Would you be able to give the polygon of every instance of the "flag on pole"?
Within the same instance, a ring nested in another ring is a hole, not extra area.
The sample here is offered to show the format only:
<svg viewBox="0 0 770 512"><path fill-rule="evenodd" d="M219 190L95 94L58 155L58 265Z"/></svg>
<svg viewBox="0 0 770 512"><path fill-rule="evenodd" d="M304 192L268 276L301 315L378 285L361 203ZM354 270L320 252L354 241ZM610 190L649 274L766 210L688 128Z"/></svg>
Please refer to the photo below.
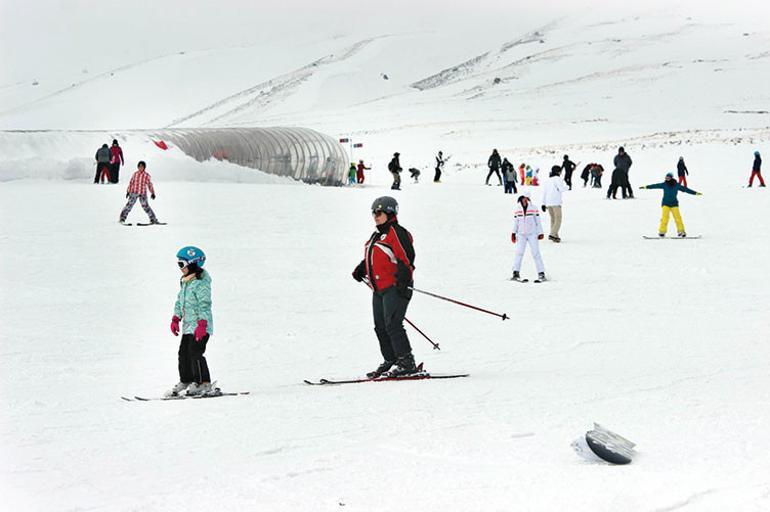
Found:
<svg viewBox="0 0 770 512"><path fill-rule="evenodd" d="M354 143L353 146L353 148L359 148L363 147L363 143Z"/></svg>
<svg viewBox="0 0 770 512"><path fill-rule="evenodd" d="M339 141L341 143L347 143L349 142L349 138L340 138Z"/></svg>

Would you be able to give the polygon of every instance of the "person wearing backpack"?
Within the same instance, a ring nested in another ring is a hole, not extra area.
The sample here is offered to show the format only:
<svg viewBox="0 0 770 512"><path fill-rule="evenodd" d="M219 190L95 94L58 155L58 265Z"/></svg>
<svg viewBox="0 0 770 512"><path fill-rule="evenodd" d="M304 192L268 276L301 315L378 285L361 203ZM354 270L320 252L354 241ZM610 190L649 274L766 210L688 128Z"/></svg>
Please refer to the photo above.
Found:
<svg viewBox="0 0 770 512"><path fill-rule="evenodd" d="M392 190L400 190L400 185L401 181L400 174L402 170L399 159L400 155L400 152L395 152L392 159L388 165L388 168L391 173L393 177L393 183L391 187Z"/></svg>

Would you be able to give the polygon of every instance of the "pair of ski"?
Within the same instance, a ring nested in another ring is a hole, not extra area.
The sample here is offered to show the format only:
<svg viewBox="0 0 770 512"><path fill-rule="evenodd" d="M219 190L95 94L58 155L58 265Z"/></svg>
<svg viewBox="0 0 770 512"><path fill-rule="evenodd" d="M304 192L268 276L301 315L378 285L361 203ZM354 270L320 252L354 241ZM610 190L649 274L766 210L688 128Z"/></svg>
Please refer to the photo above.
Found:
<svg viewBox="0 0 770 512"><path fill-rule="evenodd" d="M316 381L306 380L302 381L306 384L316 386L321 385L336 385L360 383L371 382L383 382L406 381L424 380L433 379L449 379L466 377L470 374L436 374L430 373L422 369L422 362L418 367L418 372L411 374L399 376L390 376L386 373L379 377L371 378L366 377L342 380L327 379L323 378Z"/></svg>
<svg viewBox="0 0 770 512"><path fill-rule="evenodd" d="M199 399L214 398L226 396L234 396L249 395L250 391L234 392L224 392L218 387L213 387L209 393L198 395L187 395L185 394L159 397L147 397L135 396L131 397L121 396L121 399L128 401L163 401L174 400Z"/></svg>
<svg viewBox="0 0 770 512"><path fill-rule="evenodd" d="M658 239L700 239L702 235L698 235L694 236L686 236L682 237L678 236L662 236L664 237L658 236L643 236L643 239L649 239L647 240Z"/></svg>
<svg viewBox="0 0 770 512"><path fill-rule="evenodd" d="M527 278L513 278L513 277L508 280L515 282L524 283L528 283L530 280ZM532 281L534 283L541 283L546 281L548 279L543 279L537 278Z"/></svg>
<svg viewBox="0 0 770 512"><path fill-rule="evenodd" d="M138 223L122 223L122 225L127 226L143 226L162 225L167 225L167 223L165 222L145 223L140 223L136 222Z"/></svg>

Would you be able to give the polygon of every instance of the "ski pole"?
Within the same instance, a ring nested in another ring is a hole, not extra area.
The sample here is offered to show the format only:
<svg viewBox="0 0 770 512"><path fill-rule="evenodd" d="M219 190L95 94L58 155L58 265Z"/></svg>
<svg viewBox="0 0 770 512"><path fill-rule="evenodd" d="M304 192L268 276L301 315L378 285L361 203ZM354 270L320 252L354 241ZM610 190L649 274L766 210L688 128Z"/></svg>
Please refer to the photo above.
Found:
<svg viewBox="0 0 770 512"><path fill-rule="evenodd" d="M435 343L423 332L414 324L408 318L404 317L404 320L412 327L422 335L428 342L432 344L435 350L441 350L439 344ZM371 288L368 278L365 278L361 281Z"/></svg>
<svg viewBox="0 0 770 512"><path fill-rule="evenodd" d="M409 318L404 317L404 320L419 333L429 342L433 345L434 350L441 350L439 346L439 344L435 343L422 331L413 323L408 319Z"/></svg>
<svg viewBox="0 0 770 512"><path fill-rule="evenodd" d="M504 312L503 314L497 313L453 299L422 290L413 287L409 287L412 291L420 293L436 298L479 311L495 316L501 317L503 321L510 318Z"/></svg>

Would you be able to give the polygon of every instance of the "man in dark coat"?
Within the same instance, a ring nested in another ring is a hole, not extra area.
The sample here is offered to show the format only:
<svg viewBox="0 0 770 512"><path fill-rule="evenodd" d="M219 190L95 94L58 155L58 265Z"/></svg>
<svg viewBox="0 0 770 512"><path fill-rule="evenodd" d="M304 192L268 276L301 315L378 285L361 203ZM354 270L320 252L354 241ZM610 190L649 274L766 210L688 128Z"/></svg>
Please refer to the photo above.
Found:
<svg viewBox="0 0 770 512"><path fill-rule="evenodd" d="M563 159L562 168L564 172L564 181L568 186L571 191L572 185L571 180L573 172L576 168L576 164L570 160L568 155L564 155Z"/></svg>
<svg viewBox="0 0 770 512"><path fill-rule="evenodd" d="M399 159L400 155L400 152L395 152L393 158L389 164L388 163L388 168L391 173L393 177L393 183L390 189L396 190L400 190L400 184L401 180L400 177L400 173L402 170Z"/></svg>
<svg viewBox="0 0 770 512"><path fill-rule="evenodd" d="M623 174L619 175L620 182L620 186L622 190L622 194L623 198L634 198L629 179L629 171L632 164L633 163L629 155L625 152L624 147L620 147L617 154L614 159L614 165L616 170L620 170ZM615 182L615 174L613 171L613 182Z"/></svg>
<svg viewBox="0 0 770 512"><path fill-rule="evenodd" d="M488 160L488 164L489 172L486 178L486 185L489 185L489 179L493 173L497 175L499 181L499 185L502 185L502 179L499 171L502 161L497 149L493 149L493 153Z"/></svg>
<svg viewBox="0 0 770 512"><path fill-rule="evenodd" d="M99 183L100 178L106 178L109 182L110 170L111 153L107 144L103 144L101 148L96 151L95 158L97 163L94 183Z"/></svg>

